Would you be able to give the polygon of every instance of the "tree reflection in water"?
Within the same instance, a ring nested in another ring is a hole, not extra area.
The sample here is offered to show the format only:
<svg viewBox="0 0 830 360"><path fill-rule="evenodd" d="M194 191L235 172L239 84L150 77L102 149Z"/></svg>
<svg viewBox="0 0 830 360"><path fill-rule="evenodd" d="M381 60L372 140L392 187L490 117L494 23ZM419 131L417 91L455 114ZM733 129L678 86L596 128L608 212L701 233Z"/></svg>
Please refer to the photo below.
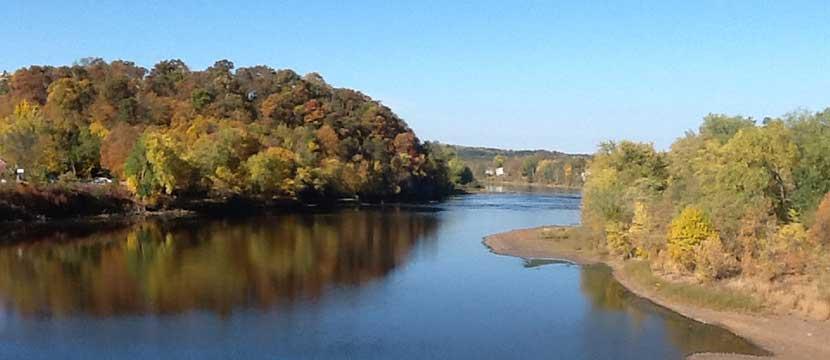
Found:
<svg viewBox="0 0 830 360"><path fill-rule="evenodd" d="M319 214L306 214L238 220L216 221L194 220L174 222L147 221L127 229L98 234L70 242L42 242L0 248L0 304L25 316L65 316L82 313L98 316L155 313L178 313L190 310L208 310L225 315L238 307L269 308L301 298L319 298L331 285L357 285L382 277L404 262L417 242L432 238L438 226L438 217L410 211L369 211L364 210Z"/></svg>
<svg viewBox="0 0 830 360"><path fill-rule="evenodd" d="M610 267L603 265L590 265L582 267L580 274L580 288L591 303L592 311L599 311L624 313L631 319L629 333L634 335L646 333L640 329L650 321L658 321L662 326L668 339L674 344L686 355L702 352L733 352L763 356L771 355L762 349L722 328L694 321L633 294L613 278Z"/></svg>

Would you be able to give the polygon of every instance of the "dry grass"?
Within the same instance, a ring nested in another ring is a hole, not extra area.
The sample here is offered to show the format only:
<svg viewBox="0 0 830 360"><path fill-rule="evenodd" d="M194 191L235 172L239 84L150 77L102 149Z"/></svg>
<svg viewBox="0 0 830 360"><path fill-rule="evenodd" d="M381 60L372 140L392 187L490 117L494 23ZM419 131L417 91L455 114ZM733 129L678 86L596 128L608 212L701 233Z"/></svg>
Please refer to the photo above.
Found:
<svg viewBox="0 0 830 360"><path fill-rule="evenodd" d="M540 238L548 240L565 240L570 238L570 233L571 229L562 227L548 227L540 230L539 234Z"/></svg>
<svg viewBox="0 0 830 360"><path fill-rule="evenodd" d="M749 313L757 313L764 311L764 304L755 297L744 291L716 284L700 284L682 281L668 281L655 275L646 261L629 261L624 263L621 269L625 276L629 278L640 286L647 287L669 301L717 310L733 311Z"/></svg>

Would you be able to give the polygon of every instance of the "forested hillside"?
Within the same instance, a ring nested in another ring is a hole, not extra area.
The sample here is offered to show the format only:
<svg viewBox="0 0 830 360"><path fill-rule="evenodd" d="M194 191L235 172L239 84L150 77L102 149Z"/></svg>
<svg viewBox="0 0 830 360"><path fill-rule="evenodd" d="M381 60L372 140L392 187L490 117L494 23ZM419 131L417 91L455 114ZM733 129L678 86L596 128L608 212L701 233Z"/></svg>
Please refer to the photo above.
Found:
<svg viewBox="0 0 830 360"><path fill-rule="evenodd" d="M453 145L446 145L450 153L455 155L462 162L470 168L475 179L497 181L531 183L567 187L581 187L583 182L582 175L585 169L589 155L575 154L568 154L556 151L538 150L511 150ZM504 175L496 176L486 174L487 170L494 170L500 167L504 169Z"/></svg>
<svg viewBox="0 0 830 360"><path fill-rule="evenodd" d="M316 72L302 76L292 71L259 66L235 69L233 62L223 60L204 70L193 70L180 60L162 61L148 70L128 61L107 62L89 58L71 66L31 66L0 77L0 158L8 164L4 177L10 178L12 169L23 168L28 182L71 182L103 175L126 181L131 190L146 201L162 195L212 196L234 194L271 197L328 198L358 195L365 199L421 199L441 197L451 190L446 160L432 154L429 144L422 144L405 122L384 105L355 90L331 87Z"/></svg>
<svg viewBox="0 0 830 360"><path fill-rule="evenodd" d="M766 118L759 124L749 118L708 115L697 132L690 132L675 142L668 152L657 151L649 144L626 142L602 144L590 164L584 191L583 223L596 245L621 258L648 259L653 269L669 274L692 275L702 281L741 279L733 282L789 309L821 317L830 317L830 150L830 109L818 113L803 112L790 114L781 118Z"/></svg>

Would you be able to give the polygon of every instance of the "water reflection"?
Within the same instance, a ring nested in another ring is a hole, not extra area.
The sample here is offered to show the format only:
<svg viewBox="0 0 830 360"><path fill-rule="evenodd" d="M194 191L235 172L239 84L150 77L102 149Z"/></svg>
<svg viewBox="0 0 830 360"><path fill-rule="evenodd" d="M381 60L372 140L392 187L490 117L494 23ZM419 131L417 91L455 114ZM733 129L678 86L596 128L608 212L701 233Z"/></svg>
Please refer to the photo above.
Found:
<svg viewBox="0 0 830 360"><path fill-rule="evenodd" d="M411 211L371 211L364 210L311 215L291 215L232 221L144 222L128 229L113 231L59 244L48 242L0 248L0 304L24 316L66 316L79 313L101 316L124 314L154 314L179 313L191 310L207 310L226 315L239 306L268 308L300 298L317 299L332 285L356 285L382 277L404 262L416 242L432 238L438 226L438 217Z"/></svg>
<svg viewBox="0 0 830 360"><path fill-rule="evenodd" d="M724 329L695 321L691 321L679 314L657 305L645 299L638 297L629 291L613 278L610 268L604 265L592 265L583 267L580 273L580 287L582 291L591 302L591 311L598 312L625 313L630 327L627 332L633 336L648 333L641 330L651 322L658 322L662 324L667 338L685 355L702 352L729 352L765 356L769 356L769 353L742 338L737 337ZM616 322L614 325L617 329L621 324Z"/></svg>
<svg viewBox="0 0 830 360"><path fill-rule="evenodd" d="M122 359L189 358L390 359L459 358L676 359L700 350L755 353L759 350L721 329L699 324L628 294L603 268L559 264L555 261L528 261L493 255L481 244L482 236L507 229L578 222L579 195L513 193L464 196L430 208L382 208L216 221L203 219L171 222L145 222L130 228L0 247L0 358L111 358Z"/></svg>

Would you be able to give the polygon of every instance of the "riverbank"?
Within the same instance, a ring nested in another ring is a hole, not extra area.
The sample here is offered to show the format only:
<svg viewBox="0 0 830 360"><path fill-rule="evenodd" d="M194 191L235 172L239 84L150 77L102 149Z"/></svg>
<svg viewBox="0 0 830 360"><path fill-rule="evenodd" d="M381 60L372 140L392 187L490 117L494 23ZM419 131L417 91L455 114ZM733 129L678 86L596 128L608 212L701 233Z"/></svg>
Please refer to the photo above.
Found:
<svg viewBox="0 0 830 360"><path fill-rule="evenodd" d="M826 321L804 320L792 315L774 315L753 306L743 309L737 308L728 299L722 303L714 301L707 303L706 297L723 290L699 286L695 286L694 290L684 289L686 293L675 290L684 286L671 283L655 277L634 262L611 259L584 246L586 242L571 234L571 228L542 227L510 231L485 237L484 244L497 254L520 257L526 259L539 258L567 260L579 264L605 263L612 268L615 278L633 293L695 320L723 327L751 341L772 353L774 359L830 359L830 323ZM692 354L689 359L749 359L758 357L730 354ZM742 296L739 294L729 294L729 296Z"/></svg>
<svg viewBox="0 0 830 360"><path fill-rule="evenodd" d="M23 242L36 242L44 238L72 238L99 230L109 230L127 226L140 221L151 219L164 221L195 217L218 218L232 218L289 213L308 213L353 208L370 208L383 207L427 209L433 201L384 201L364 202L356 198L322 199L315 201L303 201L293 198L261 198L238 196L207 198L194 197L188 198L163 198L151 205L140 202L118 185L101 186L84 184L75 186L59 185L35 186L26 185L10 186L0 189L0 244ZM462 189L458 189L452 195L469 194Z"/></svg>
<svg viewBox="0 0 830 360"><path fill-rule="evenodd" d="M501 181L485 179L479 182L483 189L489 186L492 186L525 187L559 191L564 192L580 192L582 188L581 186L569 186L534 182L518 181Z"/></svg>

